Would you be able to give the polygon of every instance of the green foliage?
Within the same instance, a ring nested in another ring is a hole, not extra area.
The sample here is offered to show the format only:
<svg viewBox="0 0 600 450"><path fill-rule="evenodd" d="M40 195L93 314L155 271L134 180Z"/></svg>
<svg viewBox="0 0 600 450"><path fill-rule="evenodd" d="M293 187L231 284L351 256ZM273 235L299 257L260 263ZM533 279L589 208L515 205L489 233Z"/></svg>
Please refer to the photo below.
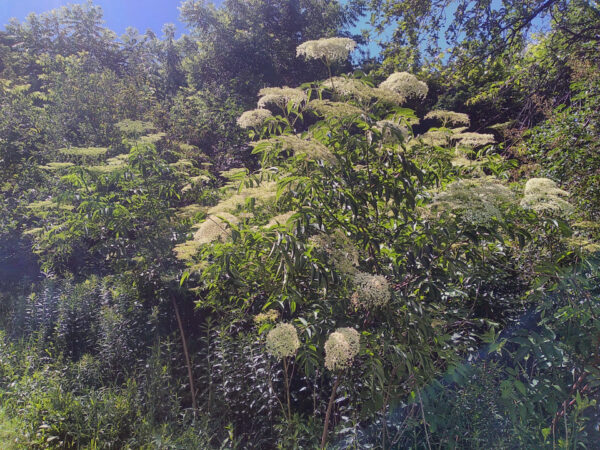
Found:
<svg viewBox="0 0 600 450"><path fill-rule="evenodd" d="M595 213L600 201L598 190L598 148L599 124L598 107L600 103L599 79L592 68L585 63L573 63L578 79L571 86L571 100L569 104L562 104L549 113L547 120L535 128L529 131L525 145L527 146L526 154L540 164L542 173L557 180L574 194L581 203L582 211L586 211L587 219L597 220Z"/></svg>
<svg viewBox="0 0 600 450"><path fill-rule="evenodd" d="M90 3L11 23L0 35L0 437L27 448L483 448L592 448L598 439L596 407L600 393L598 297L598 89L595 8L578 2L507 2L499 11L480 1L461 2L451 26L451 57L422 62L421 37L436 34L445 2L374 2L380 26L397 18L403 34L396 33L371 72L346 73L354 43L343 31L366 8L366 3L245 1L229 0L220 6L189 0L181 5L192 35L176 39L173 25L164 26L162 38L128 29L120 41L100 26L101 10ZM526 33L534 18L552 11L549 33L531 40Z"/></svg>

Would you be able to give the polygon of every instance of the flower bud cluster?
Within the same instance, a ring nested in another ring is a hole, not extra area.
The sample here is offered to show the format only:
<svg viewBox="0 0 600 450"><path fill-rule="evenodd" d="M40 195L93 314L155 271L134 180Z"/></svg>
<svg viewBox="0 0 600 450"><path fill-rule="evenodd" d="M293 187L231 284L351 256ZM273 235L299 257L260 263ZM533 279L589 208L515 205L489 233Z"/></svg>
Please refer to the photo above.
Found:
<svg viewBox="0 0 600 450"><path fill-rule="evenodd" d="M268 110L263 108L257 108L259 109L250 110L243 113L237 120L237 124L242 128L256 128L261 127L268 118L272 117L272 113Z"/></svg>
<svg viewBox="0 0 600 450"><path fill-rule="evenodd" d="M360 349L360 336L358 332L351 328L340 328L331 334L325 344L325 367L331 371L343 370L350 367L353 359L358 353Z"/></svg>
<svg viewBox="0 0 600 450"><path fill-rule="evenodd" d="M446 126L447 124L454 125L469 125L470 121L469 117L467 114L444 110L434 110L426 114L424 118L427 119L436 119L442 122L443 126Z"/></svg>
<svg viewBox="0 0 600 450"><path fill-rule="evenodd" d="M569 213L572 209L572 205L562 198L569 196L568 192L559 188L555 182L547 178L533 178L527 181L524 191L524 196L521 202L521 206L526 209L530 209L540 213Z"/></svg>
<svg viewBox="0 0 600 450"><path fill-rule="evenodd" d="M324 59L330 62L338 61L342 61L346 59L351 51L353 51L356 46L356 42L354 40L347 38L325 38L317 40L310 40L300 44L297 48L297 57L303 56L307 59Z"/></svg>
<svg viewBox="0 0 600 450"><path fill-rule="evenodd" d="M390 75L385 81L380 84L380 88L391 90L401 95L404 99L408 99L412 97L421 99L426 97L428 92L428 88L427 84L419 80L412 74L405 72L397 72Z"/></svg>
<svg viewBox="0 0 600 450"><path fill-rule="evenodd" d="M356 289L351 298L351 302L355 308L362 308L368 310L384 306L388 303L391 297L390 287L389 283L385 277L381 275L373 275L359 271L353 279Z"/></svg>
<svg viewBox="0 0 600 450"><path fill-rule="evenodd" d="M297 350L300 346L300 343L296 329L292 324L282 322L278 324L267 334L266 343L266 349L269 354L278 358L282 358L294 355Z"/></svg>
<svg viewBox="0 0 600 450"><path fill-rule="evenodd" d="M292 102L293 106L297 107L308 101L307 94L301 89L285 87L280 88L278 87L267 87L269 88L264 88L259 91L259 96L258 105L259 109L267 107L269 105L274 105L282 109L286 108L289 102Z"/></svg>

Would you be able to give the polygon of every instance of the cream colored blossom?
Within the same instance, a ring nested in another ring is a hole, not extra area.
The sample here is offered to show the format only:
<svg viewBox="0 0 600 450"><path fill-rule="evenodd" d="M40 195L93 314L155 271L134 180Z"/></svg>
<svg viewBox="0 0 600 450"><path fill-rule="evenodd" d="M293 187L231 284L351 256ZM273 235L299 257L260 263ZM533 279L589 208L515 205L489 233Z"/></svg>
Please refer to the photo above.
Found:
<svg viewBox="0 0 600 450"><path fill-rule="evenodd" d="M279 136L276 136L269 139L259 141L252 144L254 146L267 144L268 145L292 152L296 156L304 155L308 159L317 160L321 160L333 165L337 164L337 160L334 155L326 146L315 139L304 139L294 135L283 135Z"/></svg>
<svg viewBox="0 0 600 450"><path fill-rule="evenodd" d="M400 104L404 101L403 97L395 92L386 89L376 88L370 86L358 79L338 76L327 79L322 85L331 89L340 95L345 98L351 98L356 100L362 104L367 104L377 102L392 105L396 105Z"/></svg>
<svg viewBox="0 0 600 450"><path fill-rule="evenodd" d="M242 128L256 128L261 127L268 118L272 117L272 113L268 110L263 108L256 109L244 112L237 120L237 124Z"/></svg>
<svg viewBox="0 0 600 450"><path fill-rule="evenodd" d="M436 195L430 207L432 211L447 212L459 217L464 221L473 224L479 225L488 223L495 218L500 220L503 216L502 211L504 207L514 202L514 194L492 177L488 178L460 180L449 184L444 191Z"/></svg>
<svg viewBox="0 0 600 450"><path fill-rule="evenodd" d="M68 155L75 156L89 157L93 158L102 156L106 154L109 148L103 147L70 147L68 148L63 148L59 150L60 153Z"/></svg>
<svg viewBox="0 0 600 450"><path fill-rule="evenodd" d="M360 348L360 334L354 328L346 327L336 329L336 332L340 333L344 336L348 343L351 349L354 353L354 357L359 352Z"/></svg>
<svg viewBox="0 0 600 450"><path fill-rule="evenodd" d="M294 326L288 323L279 323L267 334L266 343L266 349L268 353L278 358L293 356L300 346L300 343L296 329Z"/></svg>
<svg viewBox="0 0 600 450"><path fill-rule="evenodd" d="M435 130L430 130L423 134L418 136L418 140L429 146L448 146L450 142L452 135L452 130L446 129L437 129Z"/></svg>
<svg viewBox="0 0 600 450"><path fill-rule="evenodd" d="M329 62L342 61L346 59L350 52L354 50L356 46L356 42L348 38L322 38L324 39L306 41L297 47L297 57L303 56L307 59L323 59Z"/></svg>
<svg viewBox="0 0 600 450"><path fill-rule="evenodd" d="M49 170L59 170L67 168L74 166L74 164L69 162L51 162L46 165L39 166L40 169Z"/></svg>
<svg viewBox="0 0 600 450"><path fill-rule="evenodd" d="M154 126L151 122L147 122L136 120L125 119L115 124L118 129L124 134L137 136L142 135L146 133L154 128Z"/></svg>
<svg viewBox="0 0 600 450"><path fill-rule="evenodd" d="M391 298L390 284L385 277L381 275L372 275L364 272L360 272L355 275L353 282L356 289L351 298L352 305L357 308L361 308L369 310L373 308L378 308L386 305Z"/></svg>
<svg viewBox="0 0 600 450"><path fill-rule="evenodd" d="M457 154L451 159L451 163L453 167L463 168L468 169L476 169L480 168L483 162L478 160L470 160L465 156L461 154Z"/></svg>
<svg viewBox="0 0 600 450"><path fill-rule="evenodd" d="M344 370L350 366L354 358L358 353L360 349L360 336L357 331L350 328L341 328L330 334L325 344L325 367L331 371Z"/></svg>
<svg viewBox="0 0 600 450"><path fill-rule="evenodd" d="M466 132L462 133L453 134L452 138L458 141L459 144L464 146L471 147L476 147L485 145L490 144L495 142L495 137L491 134L483 134L471 132Z"/></svg>
<svg viewBox="0 0 600 450"><path fill-rule="evenodd" d="M194 241L199 244L204 244L213 242L219 240L225 240L232 234L228 222L232 224L237 224L240 220L231 214L222 211L219 215L209 215L194 234Z"/></svg>
<svg viewBox="0 0 600 450"><path fill-rule="evenodd" d="M392 74L383 82L379 86L380 88L394 91L403 97L403 99L416 98L424 98L427 96L428 90L427 84L419 80L413 75L406 72L397 72Z"/></svg>
<svg viewBox="0 0 600 450"><path fill-rule="evenodd" d="M173 250L177 259L184 261L191 261L196 254L197 254L201 247L201 243L191 240L181 243L176 245Z"/></svg>
<svg viewBox="0 0 600 450"><path fill-rule="evenodd" d="M176 216L183 219L190 218L194 217L197 214L204 211L206 209L202 206L197 204L192 204L184 207L178 208L176 211Z"/></svg>
<svg viewBox="0 0 600 450"><path fill-rule="evenodd" d="M469 117L467 114L450 111L442 110L434 110L425 115L424 119L436 119L441 121L444 127L449 124L452 125L469 125L470 121Z"/></svg>
<svg viewBox="0 0 600 450"><path fill-rule="evenodd" d="M533 178L527 181L524 191L524 196L521 202L521 206L526 209L531 209L539 213L568 213L572 211L572 206L563 197L569 196L568 192L558 188L555 182L547 178Z"/></svg>
<svg viewBox="0 0 600 450"><path fill-rule="evenodd" d="M565 239L565 243L571 248L576 249L583 254L591 254L595 253L600 252L600 244L597 243L585 237L579 236L574 236Z"/></svg>
<svg viewBox="0 0 600 450"><path fill-rule="evenodd" d="M162 132L158 132L160 133L155 133L147 135L141 136L139 139L140 142L148 144L154 144L166 137L166 133Z"/></svg>
<svg viewBox="0 0 600 450"><path fill-rule="evenodd" d="M264 108L270 105L274 105L284 110L290 102L297 108L308 101L307 93L300 89L285 87L280 88L278 87L268 87L260 90L259 93L260 98L257 105L260 108Z"/></svg>
<svg viewBox="0 0 600 450"><path fill-rule="evenodd" d="M235 189L233 194L231 188L228 188L228 195L216 205L208 209L208 214L213 214L230 213L234 212L245 205L246 201L252 198L257 204L266 205L274 201L276 197L277 187L277 181L266 181L256 186L249 187L245 187L240 190Z"/></svg>
<svg viewBox="0 0 600 450"><path fill-rule="evenodd" d="M254 315L254 320L255 324L260 325L267 322L273 322L279 318L279 311L272 309L271 309L261 313L260 313L255 316Z"/></svg>
<svg viewBox="0 0 600 450"><path fill-rule="evenodd" d="M327 100L313 100L308 103L308 108L321 116L328 118L346 119L364 115L364 111L357 107L344 102L335 102Z"/></svg>

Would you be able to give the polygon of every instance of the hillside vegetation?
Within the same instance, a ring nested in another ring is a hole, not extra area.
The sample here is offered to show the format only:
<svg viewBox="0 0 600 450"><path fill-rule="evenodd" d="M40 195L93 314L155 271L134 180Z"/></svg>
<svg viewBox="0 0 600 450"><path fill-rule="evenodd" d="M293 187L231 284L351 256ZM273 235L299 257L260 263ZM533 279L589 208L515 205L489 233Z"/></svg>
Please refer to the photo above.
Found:
<svg viewBox="0 0 600 450"><path fill-rule="evenodd" d="M202 1L186 0L179 9L190 32L176 39L173 25L165 25L162 38L130 28L120 38L102 26L102 9L88 2L9 23L0 33L0 441L1 448L427 448L596 448L600 438L600 94L600 7L594 2L559 0L504 2L495 9L484 0L461 0L451 19L446 1L227 0L219 6ZM392 30L375 59L364 50L382 29ZM365 17L372 18L364 34L351 34Z"/></svg>

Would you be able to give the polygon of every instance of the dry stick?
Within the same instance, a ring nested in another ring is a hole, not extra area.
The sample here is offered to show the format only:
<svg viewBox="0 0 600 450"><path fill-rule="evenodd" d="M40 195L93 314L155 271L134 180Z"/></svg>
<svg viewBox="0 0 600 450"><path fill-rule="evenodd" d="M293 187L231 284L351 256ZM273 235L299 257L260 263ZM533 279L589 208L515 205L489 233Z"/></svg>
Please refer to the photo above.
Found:
<svg viewBox="0 0 600 450"><path fill-rule="evenodd" d="M321 442L321 449L324 449L326 444L328 428L331 413L337 390L340 380L340 376L338 375L334 383L331 395L329 401L326 413L323 432Z"/></svg>
<svg viewBox="0 0 600 450"><path fill-rule="evenodd" d="M290 388L288 376L288 368L287 357L283 357L284 374L286 389L287 410L288 416L288 421L291 421L291 413L290 392Z"/></svg>
<svg viewBox="0 0 600 450"><path fill-rule="evenodd" d="M175 297L171 296L172 303L174 308L182 342L183 348L188 374L193 409L195 414L197 410L196 396L191 364L186 340L183 326L178 306L176 302Z"/></svg>

